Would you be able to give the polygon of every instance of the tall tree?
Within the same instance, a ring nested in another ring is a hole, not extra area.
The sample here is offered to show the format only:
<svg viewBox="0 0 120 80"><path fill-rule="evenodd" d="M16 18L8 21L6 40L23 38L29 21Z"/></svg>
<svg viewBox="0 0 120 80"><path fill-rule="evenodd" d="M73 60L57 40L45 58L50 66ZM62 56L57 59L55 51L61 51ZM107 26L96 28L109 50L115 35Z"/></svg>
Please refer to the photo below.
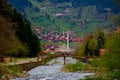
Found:
<svg viewBox="0 0 120 80"><path fill-rule="evenodd" d="M13 52L11 53L16 53L17 55L19 47L19 46L23 46L22 45L15 33L15 27L16 25L8 20L1 16L0 17L0 25L1 23L0 28L0 45L1 43L0 50L0 55L4 55L2 56L8 55L8 53Z"/></svg>
<svg viewBox="0 0 120 80"><path fill-rule="evenodd" d="M88 44L88 48L90 52L90 54L91 56L95 55L95 51L97 46L97 40L93 38L91 39L90 40Z"/></svg>
<svg viewBox="0 0 120 80"><path fill-rule="evenodd" d="M118 33L114 35L111 40L107 41L106 45L109 50L108 54L106 55L104 59L105 59L106 63L105 64L108 68L112 70L116 69L118 72L120 68L120 63L119 65L120 61L120 33Z"/></svg>
<svg viewBox="0 0 120 80"><path fill-rule="evenodd" d="M87 55L85 56L89 55L89 51L88 46L89 41L87 41L85 45L84 54L85 55ZM84 44L83 43L83 45L84 45Z"/></svg>
<svg viewBox="0 0 120 80"><path fill-rule="evenodd" d="M37 37L36 35L35 37L35 33L34 35L31 29L31 25L29 21L22 17L24 16L20 15L22 14L17 11L12 7L5 2L5 0L0 0L0 15L5 17L5 18L9 20L13 23L15 23L17 27L15 29L16 36L18 36L18 38L22 43L24 46L25 47L27 47L24 49L28 49L29 53L28 55L31 56L37 56L37 55L39 52L40 46L39 41Z"/></svg>
<svg viewBox="0 0 120 80"><path fill-rule="evenodd" d="M104 32L100 31L102 32L99 32L98 39L98 47L100 48L104 48L105 40Z"/></svg>
<svg viewBox="0 0 120 80"><path fill-rule="evenodd" d="M16 33L19 37L19 38L22 42L27 44L28 47L30 52L29 55L29 56L33 57L31 56L37 56L38 52L39 54L40 47L40 43L37 37L37 35L36 37L34 33L33 35L30 25L31 25L29 21L25 19L23 19L20 13L16 13L16 17L18 17L18 19L16 20L18 23L18 28L16 32Z"/></svg>

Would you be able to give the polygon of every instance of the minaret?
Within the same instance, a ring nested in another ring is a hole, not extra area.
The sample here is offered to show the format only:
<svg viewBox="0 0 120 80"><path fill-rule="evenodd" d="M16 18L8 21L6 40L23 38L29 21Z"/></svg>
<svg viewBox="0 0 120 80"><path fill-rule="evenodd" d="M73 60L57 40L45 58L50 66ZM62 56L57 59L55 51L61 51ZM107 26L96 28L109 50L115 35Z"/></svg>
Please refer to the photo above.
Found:
<svg viewBox="0 0 120 80"><path fill-rule="evenodd" d="M69 34L67 30L67 51L69 51Z"/></svg>

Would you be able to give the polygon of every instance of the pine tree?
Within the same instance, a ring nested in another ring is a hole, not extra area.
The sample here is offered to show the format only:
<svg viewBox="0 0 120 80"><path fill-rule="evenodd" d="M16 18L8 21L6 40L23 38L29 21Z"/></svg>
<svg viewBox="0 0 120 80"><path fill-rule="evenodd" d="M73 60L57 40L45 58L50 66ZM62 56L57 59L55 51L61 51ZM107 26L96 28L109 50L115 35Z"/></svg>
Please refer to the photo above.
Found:
<svg viewBox="0 0 120 80"><path fill-rule="evenodd" d="M97 43L98 43L96 51L97 55L100 55L100 49L103 48L104 48L105 42L105 37L104 32L100 31L98 36Z"/></svg>

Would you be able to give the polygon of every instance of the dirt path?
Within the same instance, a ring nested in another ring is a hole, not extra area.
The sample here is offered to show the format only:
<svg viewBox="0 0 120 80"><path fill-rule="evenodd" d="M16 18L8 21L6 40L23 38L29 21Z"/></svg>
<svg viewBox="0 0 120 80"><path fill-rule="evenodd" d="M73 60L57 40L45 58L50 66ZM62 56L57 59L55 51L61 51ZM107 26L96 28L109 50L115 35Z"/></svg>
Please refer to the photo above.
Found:
<svg viewBox="0 0 120 80"><path fill-rule="evenodd" d="M35 62L41 61L41 59L38 60L38 57L33 57L35 58L22 58L24 59L19 58L15 60L15 59L14 57L14 61L6 63L1 63L4 65L15 65L22 64L26 63Z"/></svg>

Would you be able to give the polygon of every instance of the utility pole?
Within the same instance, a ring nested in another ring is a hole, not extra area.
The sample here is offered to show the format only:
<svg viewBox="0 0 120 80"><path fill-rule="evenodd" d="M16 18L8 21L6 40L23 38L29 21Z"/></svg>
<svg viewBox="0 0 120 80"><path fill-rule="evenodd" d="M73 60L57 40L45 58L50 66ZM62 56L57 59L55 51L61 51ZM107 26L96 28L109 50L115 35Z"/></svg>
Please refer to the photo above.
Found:
<svg viewBox="0 0 120 80"><path fill-rule="evenodd" d="M69 50L69 34L67 30L67 53Z"/></svg>

